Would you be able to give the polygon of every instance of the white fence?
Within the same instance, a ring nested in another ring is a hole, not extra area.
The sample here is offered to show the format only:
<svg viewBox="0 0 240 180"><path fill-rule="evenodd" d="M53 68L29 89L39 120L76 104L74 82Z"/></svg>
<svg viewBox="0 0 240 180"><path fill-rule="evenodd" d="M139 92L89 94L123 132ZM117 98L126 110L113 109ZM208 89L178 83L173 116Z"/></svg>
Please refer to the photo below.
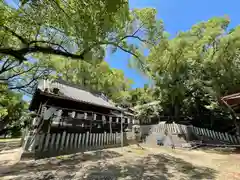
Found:
<svg viewBox="0 0 240 180"><path fill-rule="evenodd" d="M154 133L163 133L167 130L169 133L174 134L184 134L189 136L191 135L200 136L204 136L212 139L221 141L225 142L229 144L239 145L240 143L240 136L232 135L225 133L218 132L211 130L203 128L193 127L195 126L189 126L177 124L157 124L155 125L141 126L142 133L146 133L149 132L149 134Z"/></svg>
<svg viewBox="0 0 240 180"><path fill-rule="evenodd" d="M69 154L75 152L81 152L114 147L121 147L121 139L123 139L123 145L128 145L128 140L132 138L132 133L123 133L123 138L121 138L121 133L73 133L61 132L63 133L43 134L39 134L36 136L31 135L27 135L23 144L25 151L34 152L37 158L42 157L46 157L55 156L63 154ZM162 134L166 131L171 134L183 134L187 137L193 136L202 137L200 136L211 138L211 139L221 141L228 144L235 145L240 145L240 137L228 134L202 128L177 124L159 124L155 125L151 125L141 126L141 131L142 135L152 136L155 140L156 134ZM156 142L156 140L153 141Z"/></svg>
<svg viewBox="0 0 240 180"><path fill-rule="evenodd" d="M38 156L43 156L45 157L55 155L66 154L74 152L81 152L94 150L108 148L113 147L117 147L121 146L121 133L88 133L90 132L84 133L71 133L64 132L60 133L46 134L41 134L34 136L28 135L25 139L24 148L25 152L33 152ZM123 145L126 145L127 141L127 134L123 132Z"/></svg>

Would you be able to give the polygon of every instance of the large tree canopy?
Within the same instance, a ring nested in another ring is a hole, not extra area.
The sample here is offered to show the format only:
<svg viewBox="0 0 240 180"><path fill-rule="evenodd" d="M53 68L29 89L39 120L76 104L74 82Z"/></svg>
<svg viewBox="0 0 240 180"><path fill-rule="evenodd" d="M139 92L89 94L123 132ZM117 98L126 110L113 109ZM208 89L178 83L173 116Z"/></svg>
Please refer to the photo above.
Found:
<svg viewBox="0 0 240 180"><path fill-rule="evenodd" d="M129 11L127 0L115 0L117 1L105 0L96 1L94 0L86 1L70 0L72 1L46 0L37 0L35 1L22 1L18 8L12 8L2 0L0 4L0 60L2 66L0 70L1 79L12 81L14 76L14 81L11 88L17 89L31 85L32 86L36 79L44 77L52 73L49 69L45 70L48 65L44 60L54 58L54 56L61 56L71 60L75 59L88 62L92 64L96 64L103 60L108 47L113 53L118 49L129 54L142 64L144 58L140 49L142 45L149 47L157 43L161 37L162 31L162 22L155 19L156 10L151 8L137 9ZM31 71L31 78L28 74L28 78L20 81L17 78L19 77L16 68L21 69L21 75ZM16 85L17 80L18 87L12 86ZM38 68L38 73L34 72Z"/></svg>
<svg viewBox="0 0 240 180"><path fill-rule="evenodd" d="M10 131L14 133L20 132L22 127L25 127L29 121L27 113L27 110L28 104L22 100L22 95L18 93L8 90L7 84L1 83L0 86L1 95L0 96L0 135Z"/></svg>
<svg viewBox="0 0 240 180"><path fill-rule="evenodd" d="M141 10L137 9L130 12L128 9L128 3L124 0L118 0L114 1L106 0L94 1L96 0L84 1L79 1L75 0L69 1L44 0L42 1L30 1L16 9L11 8L7 5L1 2L0 20L1 26L1 38L0 53L4 56L10 56L15 58L20 62L24 61L28 59L27 55L38 53L60 55L74 59L90 60L94 57L98 59L103 57L105 47L109 45L113 46L113 49L118 48L133 55L138 58L138 54L133 51L137 48L127 42L127 38L133 38L152 45L156 40L156 36L161 30L161 23L157 26L155 18L156 10L147 8Z"/></svg>
<svg viewBox="0 0 240 180"><path fill-rule="evenodd" d="M226 110L219 105L219 97L240 90L239 54L240 44L240 30L238 26L230 31L228 27L230 20L226 17L213 18L205 22L201 22L194 25L187 31L178 33L175 37L171 38L165 33L162 21L156 19L156 10L151 8L129 10L128 0L90 0L86 1L72 0L67 1L59 0L37 0L33 1L23 0L17 8L10 7L5 1L0 1L0 80L4 83L0 90L2 94L0 100L0 117L5 117L9 114L13 114L6 100L13 101L17 109L16 98L21 96L16 93L16 89L29 94L39 78L54 78L59 77L89 89L102 92L115 102L123 106L134 106L149 103L153 101L158 102L157 105L140 108L138 115L149 121L149 117L170 116L170 119L179 122L186 121L199 126L214 128L220 130L227 128L231 129L233 124L237 126L237 121L232 118ZM114 53L119 50L131 55L130 64L150 77L152 84L143 88L131 89L131 81L125 77L123 71L111 68L104 60L106 52ZM145 49L149 49L149 54L144 56Z"/></svg>
<svg viewBox="0 0 240 180"><path fill-rule="evenodd" d="M172 116L172 120L179 121L183 120L181 117L201 126L225 128L227 124L233 124L233 121L229 120L228 114L224 114L218 102L220 97L230 93L239 91L240 85L240 62L239 55L240 43L239 26L229 31L228 27L230 20L226 17L219 18L213 18L205 22L201 22L195 25L189 30L185 32L179 32L174 38L164 37L161 40L156 46L152 47L146 61L146 65L149 69L148 73L154 81L154 92L156 100L160 101L165 114ZM225 120L227 117L228 121Z"/></svg>
<svg viewBox="0 0 240 180"><path fill-rule="evenodd" d="M19 90L26 95L26 93L32 93L38 79L45 78L55 78L60 76L64 79L85 87L92 90L104 92L109 98L118 103L123 104L128 104L130 96L129 91L131 85L131 81L125 77L121 70L110 68L108 64L104 61L105 53L109 52L113 53L119 50L129 54L140 64L143 65L144 59L141 49L143 47L151 47L160 41L163 29L161 21L157 21L155 17L157 10L150 8L128 10L128 0L101 0L97 1L93 0L83 1L73 0L69 1L57 0L34 0L36 1L23 0L13 8L5 1L0 1L0 80L5 83L6 87L0 90L6 95L1 96L0 102L4 102L1 107L1 118L6 117L14 113L8 113L8 106L5 100L17 97L16 90ZM22 96L19 95L19 103Z"/></svg>
<svg viewBox="0 0 240 180"><path fill-rule="evenodd" d="M115 102L120 104L125 99L123 94L129 94L128 92L131 86L132 82L131 80L126 78L122 70L115 69L110 67L107 62L103 61L99 63L95 64L91 64L87 62L81 61L72 61L68 59L64 58L52 58L47 61L48 67L52 69L56 73L56 77L60 77L64 80L76 84L81 87L84 87L84 89L88 89L92 91L102 92Z"/></svg>

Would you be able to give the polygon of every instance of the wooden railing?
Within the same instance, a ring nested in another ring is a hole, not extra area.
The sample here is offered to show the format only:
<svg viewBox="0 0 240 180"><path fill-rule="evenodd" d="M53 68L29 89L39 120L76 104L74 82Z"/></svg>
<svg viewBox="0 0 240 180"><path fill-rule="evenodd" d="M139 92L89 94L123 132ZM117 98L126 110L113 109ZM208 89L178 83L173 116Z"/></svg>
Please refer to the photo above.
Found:
<svg viewBox="0 0 240 180"><path fill-rule="evenodd" d="M172 134L179 134L192 135L199 136L197 137L204 136L213 139L225 142L229 144L240 144L240 136L228 134L229 133L224 133L202 128L191 126L176 124L158 124L154 125L149 125L141 126L141 128L142 134L146 134L148 133L149 135L153 133L163 133L166 131Z"/></svg>

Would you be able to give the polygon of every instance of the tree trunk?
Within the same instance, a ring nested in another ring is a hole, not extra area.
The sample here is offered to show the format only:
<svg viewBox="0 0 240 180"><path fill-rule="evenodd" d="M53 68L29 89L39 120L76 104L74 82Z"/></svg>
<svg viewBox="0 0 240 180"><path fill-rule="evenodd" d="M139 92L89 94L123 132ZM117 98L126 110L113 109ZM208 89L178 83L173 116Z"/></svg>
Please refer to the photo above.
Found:
<svg viewBox="0 0 240 180"><path fill-rule="evenodd" d="M179 103L176 99L175 101L174 108L174 121L177 122L179 121Z"/></svg>

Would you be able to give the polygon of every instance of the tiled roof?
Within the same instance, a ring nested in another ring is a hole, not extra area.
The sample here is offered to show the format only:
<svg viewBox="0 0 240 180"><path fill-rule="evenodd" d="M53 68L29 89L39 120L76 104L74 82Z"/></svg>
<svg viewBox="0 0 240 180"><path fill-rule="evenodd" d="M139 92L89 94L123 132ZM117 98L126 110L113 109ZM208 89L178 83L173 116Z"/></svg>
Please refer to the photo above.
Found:
<svg viewBox="0 0 240 180"><path fill-rule="evenodd" d="M50 89L51 87L55 87L57 86L60 91L61 97L63 97L71 99L76 101L80 101L86 103L99 106L106 107L111 109L115 109L120 110L120 108L118 108L113 104L109 102L99 95L96 94L76 87L75 85L69 85L69 83L64 83L64 81L59 81L51 83L51 82L47 80L43 80L39 82L38 87L41 91L43 91L47 88Z"/></svg>

